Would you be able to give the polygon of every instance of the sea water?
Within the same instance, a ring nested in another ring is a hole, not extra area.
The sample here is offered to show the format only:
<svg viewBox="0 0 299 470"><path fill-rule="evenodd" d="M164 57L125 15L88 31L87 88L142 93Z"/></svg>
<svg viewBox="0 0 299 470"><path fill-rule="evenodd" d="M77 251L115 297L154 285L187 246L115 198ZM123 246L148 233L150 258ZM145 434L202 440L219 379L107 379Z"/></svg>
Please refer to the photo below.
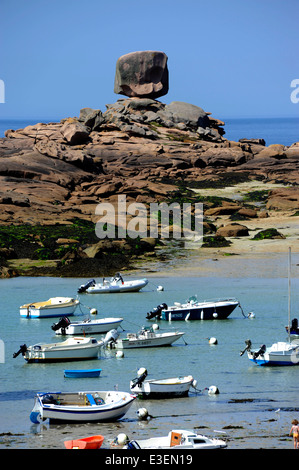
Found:
<svg viewBox="0 0 299 470"><path fill-rule="evenodd" d="M286 277L261 278L226 278L223 272L223 277L169 276L150 275L148 285L140 293L80 295L80 307L70 319L79 320L88 315L90 307L98 310L97 318L108 316L123 317L121 335L137 331L143 326L151 326L153 322L146 319L146 314L160 303L182 302L196 294L201 299L237 297L243 310L237 307L227 320L158 322L160 331L183 331L185 336L169 347L162 347L125 350L122 358L116 357L115 350L103 350L98 360L28 365L21 355L13 359L21 344L32 345L37 343L63 341L62 336L56 336L51 326L58 318L32 319L20 318L19 305L56 296L77 296L77 288L87 279L35 278L19 277L0 281L1 301L0 312L1 338L5 346L5 356L0 364L0 448L25 449L64 448L64 440L99 434L105 435L104 447L109 447L111 441L121 432L136 440L167 434L172 428L193 429L205 435L226 438L230 449L292 449L292 440L287 436L293 419L299 417L299 367L264 368L251 363L245 354L241 357L239 352L245 348L245 340L251 339L254 347L286 339L285 326L288 320L288 281ZM101 390L113 390L130 391L129 384L141 366L148 370L148 378L165 378L191 374L197 382L196 390L191 388L189 397L160 400L136 399L128 413L118 423L50 424L46 421L40 424L32 424L29 417L34 401L34 395L39 392ZM69 379L64 377L64 369L102 368L100 378ZM292 280L294 296L294 313L298 308L298 277ZM151 417L146 421L138 421L137 410L144 406ZM210 396L206 388L216 385L220 393ZM210 345L209 337L216 337L218 344ZM250 312L254 312L255 318L244 318ZM159 285L164 286L164 291L156 290Z"/></svg>

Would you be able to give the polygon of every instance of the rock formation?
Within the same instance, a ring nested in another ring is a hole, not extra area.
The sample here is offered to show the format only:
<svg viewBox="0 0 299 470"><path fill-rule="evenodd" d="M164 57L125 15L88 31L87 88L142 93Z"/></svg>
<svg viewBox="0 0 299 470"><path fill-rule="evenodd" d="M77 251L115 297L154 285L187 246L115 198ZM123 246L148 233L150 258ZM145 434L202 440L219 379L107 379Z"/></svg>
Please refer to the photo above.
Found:
<svg viewBox="0 0 299 470"><path fill-rule="evenodd" d="M292 185L291 189L271 193L266 208L291 210L294 215L298 209L299 160L299 142L287 147L281 145L269 146L261 139L241 139L237 143L224 139L224 123L194 104L179 102L165 104L155 98L166 94L168 89L167 57L162 53L146 51L124 55L118 60L115 83L115 91L127 96L111 104L107 104L104 112L98 109L85 108L81 110L78 117L64 119L60 122L41 123L21 129L6 131L5 138L0 139L0 223L5 225L32 224L69 224L73 218L96 221L95 209L98 203L104 201L115 201L118 194L126 194L127 200L147 203L165 200L180 187L203 187L255 179ZM234 207L210 208L214 216L226 210L232 214L242 209L241 205ZM256 209L251 216L256 216Z"/></svg>

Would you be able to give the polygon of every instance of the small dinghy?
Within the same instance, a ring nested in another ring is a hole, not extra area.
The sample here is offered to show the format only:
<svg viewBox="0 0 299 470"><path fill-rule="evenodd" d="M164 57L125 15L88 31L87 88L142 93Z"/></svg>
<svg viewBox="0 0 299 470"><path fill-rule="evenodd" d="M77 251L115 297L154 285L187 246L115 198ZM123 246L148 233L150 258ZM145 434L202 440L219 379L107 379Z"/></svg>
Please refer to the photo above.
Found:
<svg viewBox="0 0 299 470"><path fill-rule="evenodd" d="M103 283L97 283L93 280L88 281L85 285L81 285L78 290L78 293L83 293L85 292L90 294L113 293L136 292L140 291L144 287L149 283L147 279L134 280L128 281L124 281L120 273L117 273L114 277L109 280L103 279Z"/></svg>
<svg viewBox="0 0 299 470"><path fill-rule="evenodd" d="M100 435L94 435L96 436L92 436L84 438L64 441L64 446L65 444L66 449L99 449L101 446L104 440L104 436Z"/></svg>
<svg viewBox="0 0 299 470"><path fill-rule="evenodd" d="M96 369L78 370L75 369L73 370L66 369L68 370L64 370L64 377L69 378L86 378L99 377L101 372L101 369Z"/></svg>
<svg viewBox="0 0 299 470"><path fill-rule="evenodd" d="M42 362L40 363L49 362L61 361L84 360L97 358L102 343L91 337L72 337L63 342L52 343L48 344L38 344L27 347L26 344L21 345L19 351L13 354L14 359L21 353L27 362Z"/></svg>
<svg viewBox="0 0 299 470"><path fill-rule="evenodd" d="M200 434L196 434L195 432L186 430L172 430L165 436L155 437L143 440L131 441L123 448L132 449L177 449L181 450L186 449L217 449L226 448L227 446L226 442L220 439L210 438Z"/></svg>
<svg viewBox="0 0 299 470"><path fill-rule="evenodd" d="M145 380L147 376L147 370L144 368L140 368L138 371L138 376L130 382L130 388L131 392L138 394L140 396L148 398L166 398L188 396L189 390L191 386L196 389L197 382L191 375L187 376L180 376L171 378L161 379L157 379Z"/></svg>
<svg viewBox="0 0 299 470"><path fill-rule="evenodd" d="M116 391L83 391L81 392L55 392L41 393L36 395L33 409L30 415L30 419L34 424L47 419L51 421L82 422L105 421L115 421L123 417L128 411L136 397L136 396L126 392Z"/></svg>
<svg viewBox="0 0 299 470"><path fill-rule="evenodd" d="M116 340L117 335L111 335L111 339L107 346L117 349L128 349L137 348L154 347L158 347L169 346L183 336L185 334L182 332L172 332L156 333L154 327L146 328L148 327L143 327L139 332L135 333L128 333L126 338L117 338Z"/></svg>
<svg viewBox="0 0 299 470"><path fill-rule="evenodd" d="M66 317L62 317L57 323L52 325L52 330L55 331L56 335L72 335L93 334L97 334L106 333L111 329L119 327L124 318L116 318L110 317L99 319L94 320L89 318L85 320L80 321L72 322Z"/></svg>
<svg viewBox="0 0 299 470"><path fill-rule="evenodd" d="M20 316L28 318L43 318L56 317L64 315L73 315L76 309L80 302L78 299L67 297L53 297L46 301L33 302L20 306Z"/></svg>

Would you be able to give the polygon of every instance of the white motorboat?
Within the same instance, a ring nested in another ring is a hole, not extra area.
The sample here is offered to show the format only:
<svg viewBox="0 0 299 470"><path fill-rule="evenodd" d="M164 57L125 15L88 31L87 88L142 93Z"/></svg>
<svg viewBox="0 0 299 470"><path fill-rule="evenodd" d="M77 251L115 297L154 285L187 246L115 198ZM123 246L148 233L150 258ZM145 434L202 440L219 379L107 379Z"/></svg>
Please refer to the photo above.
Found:
<svg viewBox="0 0 299 470"><path fill-rule="evenodd" d="M180 376L171 378L161 379L155 379L145 380L147 375L147 371L144 367L138 370L138 376L130 382L130 388L131 392L135 393L143 397L158 398L174 397L178 397L187 396L191 386L196 389L197 382L193 379L192 375L184 376Z"/></svg>
<svg viewBox="0 0 299 470"><path fill-rule="evenodd" d="M37 344L27 347L26 344L21 345L19 351L12 356L15 358L21 353L28 363L37 362L69 361L76 360L86 360L98 357L99 351L102 344L92 337L72 337L63 342L61 342L46 344Z"/></svg>
<svg viewBox="0 0 299 470"><path fill-rule="evenodd" d="M159 305L146 315L146 319L160 319L169 321L186 320L184 321L193 320L207 320L226 319L233 311L239 305L239 301L236 299L216 299L200 301L197 300L196 296L193 296L184 303L174 302L174 305L168 307L165 303Z"/></svg>
<svg viewBox="0 0 299 470"><path fill-rule="evenodd" d="M155 437L143 440L131 441L123 448L132 449L172 449L176 450L191 449L217 449L226 448L228 444L223 440L214 438L210 438L192 431L179 429L170 431L167 436Z"/></svg>
<svg viewBox="0 0 299 470"><path fill-rule="evenodd" d="M128 333L125 338L118 338L118 334L111 335L111 340L108 344L111 348L120 349L145 348L146 347L158 347L169 346L172 344L185 334L182 332L172 332L156 333L153 327L143 327L139 332L135 333Z"/></svg>
<svg viewBox="0 0 299 470"><path fill-rule="evenodd" d="M298 340L291 341L290 337L291 331L290 319L291 317L290 309L291 295L291 248L289 248L288 269L288 341L281 341L274 343L269 347L264 344L258 349L251 349L251 340L245 340L246 348L239 354L242 355L247 351L248 358L253 362L259 365L266 366L292 366L299 365L299 344Z"/></svg>
<svg viewBox="0 0 299 470"><path fill-rule="evenodd" d="M100 319L95 320L90 318L80 321L72 322L66 317L62 317L57 324L53 324L51 328L55 331L56 335L72 335L97 334L106 333L112 329L119 327L124 318L118 318L108 317Z"/></svg>
<svg viewBox="0 0 299 470"><path fill-rule="evenodd" d="M35 398L34 406L30 415L30 418L33 423L38 423L42 420L59 421L87 422L98 421L115 421L123 417L127 412L131 406L136 396L126 392L116 391L84 391L80 392L52 392L37 394Z"/></svg>
<svg viewBox="0 0 299 470"><path fill-rule="evenodd" d="M101 282L97 283L93 280L88 281L85 285L81 285L78 290L78 293L82 293L85 292L90 294L113 293L138 292L149 283L147 279L134 280L124 281L119 272L114 277L109 280L105 279Z"/></svg>
<svg viewBox="0 0 299 470"><path fill-rule="evenodd" d="M68 315L69 316L73 315L76 309L80 302L78 299L67 297L54 297L44 301L33 302L20 306L20 316L28 318L39 318L56 317L64 315Z"/></svg>

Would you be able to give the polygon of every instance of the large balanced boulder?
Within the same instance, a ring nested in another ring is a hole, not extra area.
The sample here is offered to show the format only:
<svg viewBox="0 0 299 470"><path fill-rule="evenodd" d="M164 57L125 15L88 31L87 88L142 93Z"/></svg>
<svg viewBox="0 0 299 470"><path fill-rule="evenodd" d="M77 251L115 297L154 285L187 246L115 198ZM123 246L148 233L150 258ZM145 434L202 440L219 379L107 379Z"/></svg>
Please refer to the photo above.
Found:
<svg viewBox="0 0 299 470"><path fill-rule="evenodd" d="M117 61L114 88L114 93L132 97L148 97L154 99L167 94L169 85L167 61L168 59L165 53L157 51L140 51L127 54L120 57Z"/></svg>

